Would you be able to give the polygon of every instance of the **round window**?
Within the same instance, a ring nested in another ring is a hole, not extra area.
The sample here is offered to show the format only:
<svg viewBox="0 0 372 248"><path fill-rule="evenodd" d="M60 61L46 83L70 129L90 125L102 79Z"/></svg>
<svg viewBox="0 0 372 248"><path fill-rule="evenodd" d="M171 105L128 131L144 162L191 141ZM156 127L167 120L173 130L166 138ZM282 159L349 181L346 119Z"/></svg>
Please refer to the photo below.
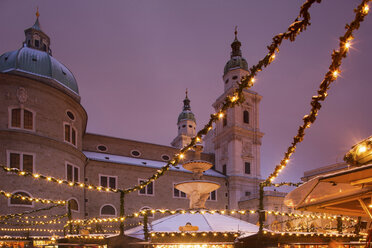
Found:
<svg viewBox="0 0 372 248"><path fill-rule="evenodd" d="M137 150L132 150L131 153L131 155L135 157L138 157L142 154Z"/></svg>
<svg viewBox="0 0 372 248"><path fill-rule="evenodd" d="M72 120L75 120L75 116L74 115L71 111L67 111L66 113L68 117Z"/></svg>
<svg viewBox="0 0 372 248"><path fill-rule="evenodd" d="M104 145L98 145L97 148L97 150L102 151L102 152L107 151L107 147Z"/></svg>
<svg viewBox="0 0 372 248"><path fill-rule="evenodd" d="M169 161L170 157L167 155L163 155L161 156L162 160L167 161Z"/></svg>
<svg viewBox="0 0 372 248"><path fill-rule="evenodd" d="M236 76L233 76L232 79L235 80L239 77Z"/></svg>

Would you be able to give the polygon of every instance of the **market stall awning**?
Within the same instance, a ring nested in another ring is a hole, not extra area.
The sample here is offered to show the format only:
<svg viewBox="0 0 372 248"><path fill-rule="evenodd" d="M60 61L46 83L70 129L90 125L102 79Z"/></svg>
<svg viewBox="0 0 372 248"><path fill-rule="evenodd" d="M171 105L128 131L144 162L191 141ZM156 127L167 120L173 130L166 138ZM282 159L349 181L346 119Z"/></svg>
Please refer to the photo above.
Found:
<svg viewBox="0 0 372 248"><path fill-rule="evenodd" d="M372 212L370 211L368 206L372 204L372 164L351 168L344 171L320 176L309 181L287 194L284 201L287 206L293 207L298 210L346 215L355 216L368 216L372 219Z"/></svg>

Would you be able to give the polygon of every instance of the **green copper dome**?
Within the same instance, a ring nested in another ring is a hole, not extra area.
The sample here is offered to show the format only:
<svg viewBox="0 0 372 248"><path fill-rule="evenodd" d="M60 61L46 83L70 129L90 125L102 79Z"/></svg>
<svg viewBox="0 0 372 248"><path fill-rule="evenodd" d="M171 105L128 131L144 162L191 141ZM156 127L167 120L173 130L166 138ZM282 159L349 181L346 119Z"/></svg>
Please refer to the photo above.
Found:
<svg viewBox="0 0 372 248"><path fill-rule="evenodd" d="M225 74L229 71L235 69L241 69L248 70L248 64L244 57L237 56L232 58L226 63L226 64L224 68L224 74Z"/></svg>
<svg viewBox="0 0 372 248"><path fill-rule="evenodd" d="M15 72L21 72L38 76L46 78L53 79L62 85L71 90L77 94L79 94L77 82L76 82L75 78L69 69L46 52L26 47L23 47L15 51L7 52L0 56L0 73Z"/></svg>
<svg viewBox="0 0 372 248"><path fill-rule="evenodd" d="M39 14L37 10L36 16L36 20L33 26L25 30L25 40L22 47L17 50L5 53L0 56L0 73L10 73L32 78L35 79L41 79L42 81L51 80L57 83L58 88L67 89L70 94L71 90L73 94L79 94L77 82L75 78L69 69L61 63L52 57L52 53L50 47L50 38L41 29L39 21Z"/></svg>
<svg viewBox="0 0 372 248"><path fill-rule="evenodd" d="M183 101L184 105L183 107L183 111L179 114L178 119L177 125L178 124L183 120L191 120L195 122L196 122L195 116L194 115L191 111L190 101L188 97L188 92L186 89L186 96L184 100Z"/></svg>
<svg viewBox="0 0 372 248"><path fill-rule="evenodd" d="M248 71L248 64L246 60L242 57L242 53L240 49L241 45L241 43L237 38L237 31L235 28L235 38L231 45L232 50L231 54L230 59L226 64L224 68L224 76L228 71L232 70L237 69L243 69Z"/></svg>

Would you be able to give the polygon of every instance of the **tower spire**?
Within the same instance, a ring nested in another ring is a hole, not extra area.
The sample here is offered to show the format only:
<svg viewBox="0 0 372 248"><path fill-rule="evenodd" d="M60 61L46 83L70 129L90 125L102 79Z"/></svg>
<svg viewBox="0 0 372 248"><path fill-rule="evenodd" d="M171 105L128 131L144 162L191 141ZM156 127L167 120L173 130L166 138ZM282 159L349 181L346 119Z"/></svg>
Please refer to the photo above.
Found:
<svg viewBox="0 0 372 248"><path fill-rule="evenodd" d="M39 7L37 5L37 11L35 15L36 15L37 19L38 19L40 15L39 11Z"/></svg>
<svg viewBox="0 0 372 248"><path fill-rule="evenodd" d="M235 26L235 32L234 30L235 38L231 45L232 50L231 54L231 58L237 56L242 56L241 49L240 51L241 43L237 38L237 26Z"/></svg>
<svg viewBox="0 0 372 248"><path fill-rule="evenodd" d="M183 109L184 111L188 110L191 111L190 101L188 97L188 90L186 87L186 90L185 95L186 95L184 100L183 101L184 104Z"/></svg>

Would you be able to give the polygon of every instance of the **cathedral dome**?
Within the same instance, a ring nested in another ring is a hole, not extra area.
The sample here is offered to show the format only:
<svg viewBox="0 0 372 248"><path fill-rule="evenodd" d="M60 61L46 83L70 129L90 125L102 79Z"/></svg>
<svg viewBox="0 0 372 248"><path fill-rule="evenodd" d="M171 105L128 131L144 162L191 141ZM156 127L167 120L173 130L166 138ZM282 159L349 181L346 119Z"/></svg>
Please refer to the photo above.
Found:
<svg viewBox="0 0 372 248"><path fill-rule="evenodd" d="M196 120L194 114L189 110L183 110L178 117L178 123L183 120L191 120L195 122L196 122Z"/></svg>
<svg viewBox="0 0 372 248"><path fill-rule="evenodd" d="M27 74L40 77L54 80L63 86L67 88L77 94L79 94L78 87L77 83L75 78L69 69L57 60L52 57L49 53L35 49L27 47L22 47L20 49L2 54L0 57L0 73L15 73L19 72L27 76Z"/></svg>
<svg viewBox="0 0 372 248"><path fill-rule="evenodd" d="M224 74L225 74L229 71L235 69L241 69L248 70L248 64L244 57L238 56L234 57L232 57L226 64L224 68Z"/></svg>

